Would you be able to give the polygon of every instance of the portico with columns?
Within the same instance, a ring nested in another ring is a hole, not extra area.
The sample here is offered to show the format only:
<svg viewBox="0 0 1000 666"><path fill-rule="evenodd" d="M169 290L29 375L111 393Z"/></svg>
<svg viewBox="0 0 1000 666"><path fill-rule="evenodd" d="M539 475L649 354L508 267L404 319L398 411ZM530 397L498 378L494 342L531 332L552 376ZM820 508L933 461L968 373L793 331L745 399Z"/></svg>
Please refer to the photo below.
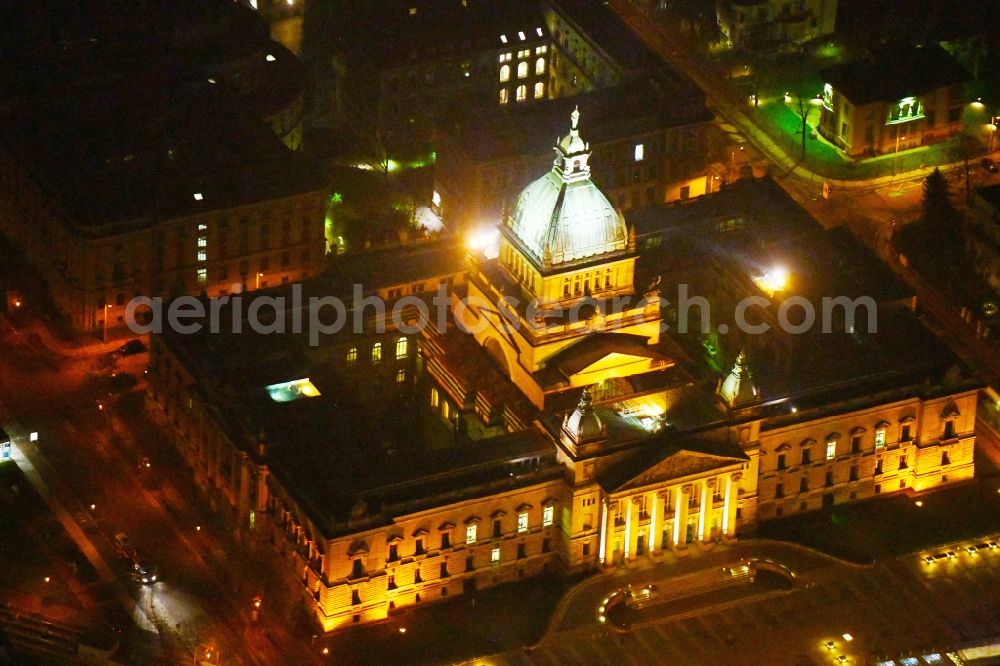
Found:
<svg viewBox="0 0 1000 666"><path fill-rule="evenodd" d="M712 469L655 480L647 474L606 493L603 499L599 537L598 562L605 566L626 563L644 555L654 555L665 550L682 551L716 541L735 539L737 512L739 505L739 482L742 476L744 460L679 452L684 461L672 460L671 467L679 462L704 466L712 464Z"/></svg>

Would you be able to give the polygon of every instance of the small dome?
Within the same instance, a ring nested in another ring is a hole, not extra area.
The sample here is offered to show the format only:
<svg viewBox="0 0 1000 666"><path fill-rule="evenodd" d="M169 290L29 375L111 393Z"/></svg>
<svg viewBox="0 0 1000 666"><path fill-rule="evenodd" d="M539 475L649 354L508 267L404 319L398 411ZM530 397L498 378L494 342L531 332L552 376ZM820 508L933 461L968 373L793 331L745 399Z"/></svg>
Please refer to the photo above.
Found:
<svg viewBox="0 0 1000 666"><path fill-rule="evenodd" d="M589 162L590 155L589 146L580 136L577 127L580 111L574 110L570 133L556 145L556 157L552 170L527 186L520 194L506 224L539 266L552 266L623 250L628 248L628 231L623 217L591 180Z"/></svg>
<svg viewBox="0 0 1000 666"><path fill-rule="evenodd" d="M593 440L602 438L605 434L605 426L600 418L593 409L592 400L589 389L585 388L582 393L580 402L574 412L565 419L563 426L564 435L574 444L580 444Z"/></svg>

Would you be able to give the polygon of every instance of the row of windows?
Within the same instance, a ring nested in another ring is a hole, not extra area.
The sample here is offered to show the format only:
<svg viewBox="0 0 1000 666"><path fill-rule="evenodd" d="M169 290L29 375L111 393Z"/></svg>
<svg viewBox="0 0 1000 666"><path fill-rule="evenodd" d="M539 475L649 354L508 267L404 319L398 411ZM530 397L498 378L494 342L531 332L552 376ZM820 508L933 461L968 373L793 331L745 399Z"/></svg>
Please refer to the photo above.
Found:
<svg viewBox="0 0 1000 666"><path fill-rule="evenodd" d="M527 86L522 84L516 87L515 92L515 98L517 102L522 102L527 100L528 90ZM545 82L538 82L534 84L533 92L534 99L540 99L544 97L545 93ZM507 88L500 88L499 97L500 104L507 104L509 101L510 90Z"/></svg>
<svg viewBox="0 0 1000 666"><path fill-rule="evenodd" d="M523 61L518 63L517 68L517 78L521 79L529 77L529 63ZM540 57L535 60L534 71L534 75L544 75L546 68L546 61L544 57ZM499 78L500 82L508 82L511 77L511 66L505 64L500 67L499 74Z"/></svg>
<svg viewBox="0 0 1000 666"><path fill-rule="evenodd" d="M517 514L517 533L526 533L530 528L530 520L528 511L522 511ZM471 523L466 527L465 544L470 545L475 544L479 538L478 523ZM542 518L542 527L552 526L554 522L554 506L543 507ZM389 544L387 562L394 562L400 559L398 543ZM440 536L440 549L444 550L452 547L451 532L443 531ZM427 553L426 545L423 538L415 538L414 555L422 555ZM501 519L495 519L493 523L493 538L503 537L503 528Z"/></svg>
<svg viewBox="0 0 1000 666"><path fill-rule="evenodd" d="M397 360L405 359L408 355L409 347L409 340L405 337L401 337L397 339L395 346L395 356ZM383 346L381 342L375 342L371 348L370 353L371 363L376 364L381 362L383 357ZM347 364L350 368L356 366L358 358L358 347L350 347L346 353L345 358ZM405 371L402 379L396 379L401 382L405 380Z"/></svg>
<svg viewBox="0 0 1000 666"><path fill-rule="evenodd" d="M826 441L825 450L825 460L829 461L834 459L838 454L838 439L832 438ZM874 433L874 447L876 451L884 449L886 444L886 428L878 428ZM954 419L947 419L944 424L942 439L950 439L956 436L955 424ZM906 423L900 425L900 432L899 443L912 441L912 424ZM813 460L812 451L808 444L803 446L800 456L800 465L810 464ZM862 436L858 434L851 437L851 445L849 453L854 454L860 453L862 448ZM787 469L787 457L785 453L778 453L776 460L776 470Z"/></svg>

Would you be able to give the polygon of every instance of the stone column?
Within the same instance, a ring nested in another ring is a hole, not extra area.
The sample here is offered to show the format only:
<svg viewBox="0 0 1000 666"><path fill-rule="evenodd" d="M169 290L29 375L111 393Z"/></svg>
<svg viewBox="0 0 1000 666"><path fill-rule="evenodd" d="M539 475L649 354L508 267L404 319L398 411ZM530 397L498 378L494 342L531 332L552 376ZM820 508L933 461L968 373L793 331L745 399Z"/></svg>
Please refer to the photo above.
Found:
<svg viewBox="0 0 1000 666"><path fill-rule="evenodd" d="M659 550L659 523L662 519L658 505L659 496L656 491L651 494L651 502L650 519L648 539L648 550L651 554Z"/></svg>
<svg viewBox="0 0 1000 666"><path fill-rule="evenodd" d="M691 489L690 485L676 487L675 493L675 502L673 543L675 548L682 548L686 547L686 527L688 504L688 497Z"/></svg>
<svg viewBox="0 0 1000 666"><path fill-rule="evenodd" d="M601 524L599 550L599 559L603 565L607 566L611 564L611 560L612 554L608 546L608 541L609 537L608 530L608 505L606 500L602 501Z"/></svg>
<svg viewBox="0 0 1000 666"><path fill-rule="evenodd" d="M725 482L725 491L723 517L722 527L723 537L727 539L735 539L735 534L736 512L738 500L737 496L736 479L734 474L727 474Z"/></svg>
<svg viewBox="0 0 1000 666"><path fill-rule="evenodd" d="M624 558L626 561L635 554L635 550L632 546L632 541L634 537L635 530L633 524L633 516L635 512L633 510L634 498L630 497L625 499L626 505L625 530L624 537Z"/></svg>
<svg viewBox="0 0 1000 666"><path fill-rule="evenodd" d="M697 533L697 539L700 543L705 540L706 517L710 509L709 501L710 497L708 493L708 485L707 480L701 480L699 515Z"/></svg>

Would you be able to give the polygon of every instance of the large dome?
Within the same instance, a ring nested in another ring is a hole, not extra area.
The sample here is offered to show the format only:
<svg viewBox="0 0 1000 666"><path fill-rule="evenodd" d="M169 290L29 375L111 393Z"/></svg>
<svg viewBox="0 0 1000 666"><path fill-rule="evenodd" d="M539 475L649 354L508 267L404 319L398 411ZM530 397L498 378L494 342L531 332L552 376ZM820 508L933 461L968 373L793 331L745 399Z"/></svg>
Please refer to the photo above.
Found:
<svg viewBox="0 0 1000 666"><path fill-rule="evenodd" d="M588 161L590 156L589 146L580 138L578 130L579 110L574 110L570 134L563 138L556 147L556 158L552 170L527 186L520 194L506 224L526 251L542 266L553 266L627 249L628 233L623 217L591 180Z"/></svg>

